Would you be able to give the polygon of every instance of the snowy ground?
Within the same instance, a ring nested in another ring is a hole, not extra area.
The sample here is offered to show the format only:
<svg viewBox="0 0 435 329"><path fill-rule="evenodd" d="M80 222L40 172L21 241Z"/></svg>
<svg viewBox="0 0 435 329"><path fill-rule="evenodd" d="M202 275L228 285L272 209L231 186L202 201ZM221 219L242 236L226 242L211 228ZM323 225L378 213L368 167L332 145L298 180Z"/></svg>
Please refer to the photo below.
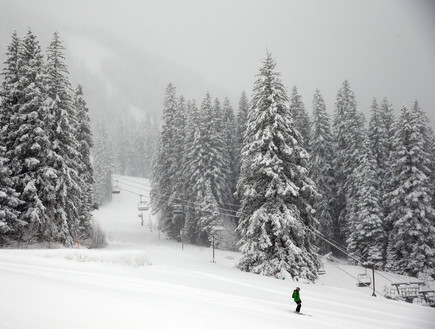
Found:
<svg viewBox="0 0 435 329"><path fill-rule="evenodd" d="M290 280L279 280L242 272L233 268L239 257L239 253L216 251L216 263L212 263L212 249L186 245L182 252L181 244L166 240L156 232L157 223L148 212L144 212L144 225L139 221L137 208L138 196L129 192L147 193L134 187L148 182L139 178L120 177L128 190L114 196L113 202L94 213L108 235L109 247L103 250L65 249L0 250L0 328L28 329L99 328L162 328L181 329L232 328L243 329L270 328L275 329L296 327L305 329L332 328L360 329L375 328L435 328L435 309L371 296L371 289L356 287L354 279L334 266L325 264L326 273L316 284L295 283ZM290 294L296 285L301 287L302 311L312 316L304 316L293 313L295 307ZM354 276L362 270L358 267L339 265ZM376 277L379 292L390 282L382 277ZM153 228L151 233L149 226L150 220Z"/></svg>

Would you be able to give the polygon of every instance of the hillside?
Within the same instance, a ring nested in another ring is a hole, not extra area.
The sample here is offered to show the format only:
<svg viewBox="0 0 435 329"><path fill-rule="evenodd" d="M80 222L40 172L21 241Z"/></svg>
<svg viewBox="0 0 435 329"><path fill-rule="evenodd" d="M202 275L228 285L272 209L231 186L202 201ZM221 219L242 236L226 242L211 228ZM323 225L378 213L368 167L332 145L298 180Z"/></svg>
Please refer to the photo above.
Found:
<svg viewBox="0 0 435 329"><path fill-rule="evenodd" d="M138 196L134 193L147 194L147 180L120 176L121 193L113 196L113 201L94 214L107 234L109 246L101 250L42 249L16 250L0 249L0 328L62 329L67 328L248 328L284 328L295 327L307 329L318 328L414 328L433 328L435 313L433 308L385 299L380 296L372 298L370 289L356 287L354 279L342 270L355 276L363 270L359 267L325 263L326 272L316 284L273 279L239 271L234 267L241 254L232 252L216 250L216 263L212 263L212 249L186 245L183 251L180 243L165 240L163 236L158 234L156 219L148 212L144 212L144 223L142 227L137 208ZM293 313L295 306L291 299L291 293L295 286L301 287L302 311L312 316L303 316ZM377 290L382 291L390 279L407 280L384 273L376 278Z"/></svg>

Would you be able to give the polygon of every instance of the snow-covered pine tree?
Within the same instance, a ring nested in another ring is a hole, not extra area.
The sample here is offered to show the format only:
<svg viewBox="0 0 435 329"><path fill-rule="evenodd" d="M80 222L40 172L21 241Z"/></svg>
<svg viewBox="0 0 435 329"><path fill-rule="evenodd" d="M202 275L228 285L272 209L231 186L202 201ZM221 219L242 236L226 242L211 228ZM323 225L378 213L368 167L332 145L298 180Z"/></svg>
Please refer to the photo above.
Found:
<svg viewBox="0 0 435 329"><path fill-rule="evenodd" d="M192 180L195 198L197 204L202 204L208 183L213 195L212 201L216 202L215 207L222 206L226 200L225 199L226 193L229 189L228 184L226 180L229 174L229 166L224 155L225 149L222 136L222 110L219 102L217 99L212 106L211 96L207 93L201 104L199 115L200 122L199 125L199 133L195 139L195 151L198 159L193 161L192 166L196 172L196 179ZM198 243L208 245L210 236L208 234L209 230L202 226L203 221L198 221L199 238ZM201 209L196 210L199 214Z"/></svg>
<svg viewBox="0 0 435 329"><path fill-rule="evenodd" d="M394 123L395 119L392 106L388 101L387 98L384 98L380 106L379 112L380 120L385 130L384 131L385 136L383 140L384 146L381 150L383 149L386 153L383 158L384 163L381 165L384 169L380 178L381 185L381 189L382 205L384 216L384 229L387 235L388 235L392 228L389 222L385 220L387 214L391 212L388 208L390 203L386 198L387 193L393 189L388 185L392 180L391 173L392 175L391 166L392 141L394 133ZM384 253L384 260L385 262L387 252L385 248ZM384 245L387 247L388 243Z"/></svg>
<svg viewBox="0 0 435 329"><path fill-rule="evenodd" d="M6 149L4 146L0 146L0 247L4 244L9 242L18 240L17 236L20 232L21 228L27 223L19 221L19 214L18 207L20 204L19 195L13 186L12 180L10 176L11 175L9 167L7 163L8 159L5 157Z"/></svg>
<svg viewBox="0 0 435 329"><path fill-rule="evenodd" d="M182 167L183 187L184 193L183 198L186 202L184 209L185 219L184 228L183 228L186 241L195 244L197 241L199 235L198 226L198 215L195 204L199 198L198 197L199 192L195 188L195 183L199 179L197 167L198 168L202 169L204 163L203 154L200 150L199 145L199 141L201 134L200 125L201 123L198 109L195 100L193 100L188 102L187 106L186 125L185 133L183 163Z"/></svg>
<svg viewBox="0 0 435 329"><path fill-rule="evenodd" d="M19 239L29 243L38 240L50 241L56 230L47 210L55 195L56 173L47 163L53 156L51 149L50 136L51 132L48 123L51 118L47 106L47 96L45 84L46 77L43 71L43 58L39 44L30 28L23 40L19 61L20 80L18 87L21 92L18 102L18 112L12 116L13 130L9 131L8 139L11 143L7 153L11 167L11 173L13 181L22 202L20 209L20 220L26 223L20 235Z"/></svg>
<svg viewBox="0 0 435 329"><path fill-rule="evenodd" d="M184 184L182 172L183 164L183 158L185 151L186 115L187 110L186 107L186 101L184 97L180 96L177 101L176 108L174 115L173 146L174 152L174 159L173 166L171 170L173 175L172 179L173 189L173 198L179 202L183 199L184 193L183 188Z"/></svg>
<svg viewBox="0 0 435 329"><path fill-rule="evenodd" d="M239 173L239 165L236 153L236 141L237 137L236 130L236 123L234 113L232 107L228 98L225 98L223 103L222 114L222 136L224 148L223 158L225 158L224 163L228 163L228 169L225 171L229 174L226 179L227 183L227 190L224 197L225 203L221 207L221 213L225 212L227 214L221 218L223 230L214 235L219 235L219 246L226 249L236 250L237 246L238 238L235 232L238 222L236 215L239 207L235 205L235 201L234 194L236 191L237 182ZM222 209L230 209L226 211Z"/></svg>
<svg viewBox="0 0 435 329"><path fill-rule="evenodd" d="M394 134L394 124L395 118L393 109L387 98L384 98L380 106L380 115L385 126L386 132L388 136L388 139L392 139L391 138Z"/></svg>
<svg viewBox="0 0 435 329"><path fill-rule="evenodd" d="M334 139L331 128L330 117L326 111L326 107L320 91L316 89L313 100L312 107L311 131L310 140L310 176L316 184L318 191L321 195L316 201L315 205L316 213L316 217L319 222L319 228L322 233L328 237L333 238L332 209L335 191L334 188L335 184L333 166ZM330 245L319 239L320 251L326 253L330 251Z"/></svg>
<svg viewBox="0 0 435 329"><path fill-rule="evenodd" d="M435 211L432 205L430 174L431 158L427 151L426 142L428 138L427 118L416 102L413 109L402 107L400 116L395 123L395 133L392 140L393 148L391 159L391 179L390 186L391 190L387 196L389 213L387 219L391 226L387 251L387 268L395 272L415 276L425 274L435 277L435 261L434 242L435 230L434 225Z"/></svg>
<svg viewBox="0 0 435 329"><path fill-rule="evenodd" d="M361 265L368 267L374 266L379 269L384 267L384 252L386 237L384 229L384 215L382 211L378 165L372 151L371 141L368 135L364 143L364 152L361 157L359 166L355 169L356 180L359 186L357 207L356 205L356 215L352 219L350 226L350 235L347 241L347 246L348 252L356 258L361 260Z"/></svg>
<svg viewBox="0 0 435 329"><path fill-rule="evenodd" d="M353 216L354 212L355 200L354 196L358 188L353 180L352 173L357 166L363 145L364 137L364 123L362 114L357 112L354 92L351 90L349 82L345 80L337 95L333 120L333 130L336 142L334 154L334 169L336 180L336 189L337 193L333 207L334 231L335 240L343 245L347 239L348 229L347 225L349 218Z"/></svg>
<svg viewBox="0 0 435 329"><path fill-rule="evenodd" d="M77 169L81 181L83 194L81 196L79 205L77 205L79 218L79 235L86 237L90 237L92 226L93 194L93 183L94 185L93 171L90 154L93 146L93 139L90 125L89 110L83 95L83 89L81 85L78 85L75 92L74 99L74 105L76 109L77 117L77 127L74 129L77 140L79 144L79 153L80 165Z"/></svg>
<svg viewBox="0 0 435 329"><path fill-rule="evenodd" d="M228 98L225 98L224 100L222 112L222 123L223 127L222 132L223 144L225 149L224 151L224 155L227 159L224 161L229 164L229 176L225 179L228 181L228 185L229 189L226 193L225 199L227 203L234 203L234 199L233 195L236 190L236 186L238 178L238 172L237 168L238 164L236 154L236 125L234 113L232 107Z"/></svg>
<svg viewBox="0 0 435 329"><path fill-rule="evenodd" d="M290 111L287 106L288 97L279 74L274 71L276 65L270 53L268 54L254 84L252 105L248 115L248 122L242 154L241 178L238 183L238 195L241 199L240 222L238 227L241 237L240 245L243 255L238 265L241 270L277 277L285 270L294 277L300 277L313 281L317 278L318 263L316 248L313 244L314 237L309 228L316 224L313 207L316 194L314 184L308 176L307 163L308 155L302 146L302 137L294 126Z"/></svg>
<svg viewBox="0 0 435 329"><path fill-rule="evenodd" d="M1 131L0 136L1 145L6 147L6 152L13 147L11 145L14 141L9 134L17 128L14 127L12 117L18 114L18 102L22 95L21 89L19 85L20 76L19 69L19 62L22 46L20 38L18 36L16 31L14 31L11 37L11 41L7 48L5 66L2 71L2 75L3 77L0 90L0 127Z"/></svg>
<svg viewBox="0 0 435 329"><path fill-rule="evenodd" d="M19 61L22 45L16 31L14 31L11 38L11 42L7 48L5 66L2 71L3 78L0 88L0 209L5 210L0 213L0 244L7 242L10 239L16 240L18 234L25 223L20 222L18 218L19 214L17 208L19 203L17 199L18 195L14 186L15 185L11 178L12 172L11 173L10 155L6 155L12 148L13 143L15 142L12 135L17 128L14 124L14 118L18 115L19 99L23 96L20 85Z"/></svg>
<svg viewBox="0 0 435 329"><path fill-rule="evenodd" d="M204 149L208 150L206 160L206 164L207 168L206 173L206 177L210 183L210 187L215 198L219 206L223 207L225 203L230 202L229 198L230 184L229 180L230 174L230 164L225 143L224 135L222 133L224 129L223 113L222 108L218 99L215 99L214 106L209 106L208 100L209 96L208 92L201 106L201 112L204 123L202 126L204 129L203 135L204 139Z"/></svg>
<svg viewBox="0 0 435 329"><path fill-rule="evenodd" d="M55 198L50 205L50 215L57 227L58 232L53 238L67 245L72 245L76 241L79 231L79 220L77 206L80 202L80 198L83 193L81 181L77 170L80 166L79 144L75 135L74 127L77 127L77 115L73 102L74 93L71 86L68 76L68 70L65 61L65 49L61 41L57 32L53 36L52 40L47 50L47 59L46 70L47 78L45 83L48 95L50 99L48 104L51 118L51 134L50 138L53 155L48 162L49 166L55 171L56 175Z"/></svg>
<svg viewBox="0 0 435 329"><path fill-rule="evenodd" d="M145 151L144 162L145 160L144 177L149 179L151 176L153 165L153 160L155 156L157 148L158 128L156 122L149 117L146 121L144 129L145 131Z"/></svg>
<svg viewBox="0 0 435 329"><path fill-rule="evenodd" d="M301 95L298 92L295 85L292 90L292 93L290 97L290 108L292 115L295 127L300 133L303 139L303 146L306 151L309 151L310 126L310 120L305 108Z"/></svg>
<svg viewBox="0 0 435 329"><path fill-rule="evenodd" d="M388 161L391 149L390 140L390 127L387 128L387 120L382 108L378 106L376 99L373 99L371 107L371 115L369 124L368 135L370 139L370 142L373 155L377 163L377 175L379 183L379 191L382 199L385 192L385 185L387 176L385 171L388 171ZM381 205L383 210L383 202L381 199Z"/></svg>
<svg viewBox="0 0 435 329"><path fill-rule="evenodd" d="M243 146L244 140L245 130L246 132L247 119L249 108L249 101L247 96L245 92L243 91L240 98L239 102L239 106L236 119L236 129L235 152L235 157L236 167L235 176L238 181L240 176L241 160L241 154ZM240 201L235 197L234 203L238 205Z"/></svg>
<svg viewBox="0 0 435 329"><path fill-rule="evenodd" d="M219 230L222 226L222 219L218 209L217 202L214 197L211 186L210 182L206 180L205 184L205 189L201 198L201 206L197 209L200 216L198 224L200 230L199 241L207 245L211 245L213 237L216 239L218 238Z"/></svg>
<svg viewBox="0 0 435 329"><path fill-rule="evenodd" d="M166 234L168 238L173 239L179 238L181 232L175 228L173 221L173 206L178 201L171 199L173 196L174 186L172 180L174 176L173 170L175 161L174 144L174 117L177 105L176 89L170 82L165 91L163 106L163 123L162 130L159 137L159 146L151 183L151 200L153 212L158 214L159 220L161 224L161 228Z"/></svg>
<svg viewBox="0 0 435 329"><path fill-rule="evenodd" d="M241 151L243 147L244 137L246 129L247 124L247 120L249 109L249 101L245 91L243 91L240 98L236 121L237 123L237 129L236 127L237 134L236 149L239 154L238 156L239 162L239 167L240 169L241 161Z"/></svg>
<svg viewBox="0 0 435 329"><path fill-rule="evenodd" d="M112 184L113 162L114 156L111 141L109 140L105 125L105 120L103 119L97 123L94 136L94 145L92 149L92 163L94 178L93 193L94 199L99 206L111 201L112 196Z"/></svg>

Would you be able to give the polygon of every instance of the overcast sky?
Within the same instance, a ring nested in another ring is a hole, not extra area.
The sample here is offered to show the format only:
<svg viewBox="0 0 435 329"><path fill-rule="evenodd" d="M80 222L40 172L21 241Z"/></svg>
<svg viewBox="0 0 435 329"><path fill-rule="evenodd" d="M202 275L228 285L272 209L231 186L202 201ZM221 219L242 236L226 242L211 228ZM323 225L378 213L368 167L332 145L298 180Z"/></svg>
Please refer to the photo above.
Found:
<svg viewBox="0 0 435 329"><path fill-rule="evenodd" d="M150 54L168 61L193 72L222 89L234 100L244 89L250 94L255 76L268 49L272 53L289 91L295 84L302 94L306 106L310 111L313 91L318 87L327 101L328 111L332 113L336 94L344 79L348 79L356 95L360 110L366 112L374 96L380 100L386 95L397 111L403 104L411 105L414 99L418 99L434 125L435 119L435 0L306 0L296 1L284 0L250 1L224 0L215 1L199 0L148 1L134 0L0 0L0 11L8 13L1 26L9 34L17 28L22 36L30 23L37 32L39 24L49 24L62 35L63 30L98 29L112 34L131 42ZM35 19L27 24L26 18L30 12Z"/></svg>

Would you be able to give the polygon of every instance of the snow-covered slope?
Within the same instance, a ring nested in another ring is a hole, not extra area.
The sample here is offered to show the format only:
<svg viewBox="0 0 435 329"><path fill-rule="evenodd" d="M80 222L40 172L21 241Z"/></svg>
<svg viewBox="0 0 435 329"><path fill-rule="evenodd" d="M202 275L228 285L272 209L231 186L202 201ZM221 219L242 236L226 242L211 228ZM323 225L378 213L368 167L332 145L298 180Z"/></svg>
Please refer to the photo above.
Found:
<svg viewBox="0 0 435 329"><path fill-rule="evenodd" d="M144 211L144 226L138 217L137 204L139 197L133 193L146 194L149 190L147 180L128 177L118 177L120 186L126 188L118 195L114 195L113 202L97 211L95 215L107 233L109 247L103 250L67 249L35 250L0 250L0 328L58 329L69 328L172 328L185 329L226 328L248 329L265 328L347 328L433 328L435 321L435 309L371 296L370 289L356 287L354 279L334 266L325 264L326 273L317 284L280 280L242 272L234 268L240 254L217 250L216 263L212 263L212 249L186 245L182 251L181 244L165 240L162 234L159 239L155 217ZM301 287L302 311L312 316L304 316L293 313L295 307L290 294L296 285ZM379 292L388 282L386 274L376 279ZM352 266L339 266L354 276L362 270Z"/></svg>

